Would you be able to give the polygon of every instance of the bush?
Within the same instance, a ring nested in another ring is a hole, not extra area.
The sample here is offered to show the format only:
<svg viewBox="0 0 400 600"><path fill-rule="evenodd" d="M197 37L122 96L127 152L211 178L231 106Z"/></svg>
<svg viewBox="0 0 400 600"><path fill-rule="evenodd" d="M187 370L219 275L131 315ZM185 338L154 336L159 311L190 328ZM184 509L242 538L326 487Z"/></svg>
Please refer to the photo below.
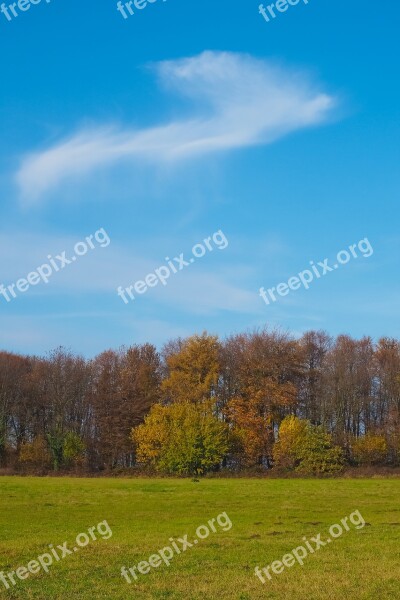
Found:
<svg viewBox="0 0 400 600"><path fill-rule="evenodd" d="M287 416L282 422L279 429L279 439L275 444L273 450L273 457L275 466L284 469L293 470L298 467L300 462L299 449L303 440L307 434L308 422L293 416Z"/></svg>
<svg viewBox="0 0 400 600"><path fill-rule="evenodd" d="M363 465L372 465L383 464L386 460L388 452L388 448L386 440L384 436L380 435L366 434L365 436L355 439L352 443L352 456L357 463Z"/></svg>
<svg viewBox="0 0 400 600"><path fill-rule="evenodd" d="M63 445L63 460L66 466L82 466L85 458L85 454L86 448L85 444L78 434L72 432L68 432L65 437Z"/></svg>
<svg viewBox="0 0 400 600"><path fill-rule="evenodd" d="M227 425L217 420L213 415L209 414L200 406L189 404L176 404L169 406L154 405L144 423L132 431L132 438L136 444L138 462L154 467L158 471L169 474L174 474L190 476L201 475L218 467L228 451L229 447L229 431Z"/></svg>
<svg viewBox="0 0 400 600"><path fill-rule="evenodd" d="M333 445L331 435L325 432L322 427L314 426L307 420L302 420L294 416L289 416L283 420L279 430L279 438L274 447L273 454L275 466L282 469L291 470L307 475L333 475L342 471L344 463L343 451L337 446Z"/></svg>
<svg viewBox="0 0 400 600"><path fill-rule="evenodd" d="M43 436L38 436L31 442L26 442L21 445L19 456L19 462L33 467L46 468L50 467L51 463L51 456L46 441Z"/></svg>

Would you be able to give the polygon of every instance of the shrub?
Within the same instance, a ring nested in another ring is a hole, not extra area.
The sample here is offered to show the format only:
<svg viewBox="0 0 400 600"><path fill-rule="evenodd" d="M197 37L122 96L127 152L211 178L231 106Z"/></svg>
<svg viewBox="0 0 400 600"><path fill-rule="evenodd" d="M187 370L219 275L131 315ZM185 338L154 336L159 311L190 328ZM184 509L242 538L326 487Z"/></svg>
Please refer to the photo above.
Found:
<svg viewBox="0 0 400 600"><path fill-rule="evenodd" d="M19 457L19 462L22 464L26 464L34 467L47 468L51 465L51 456L46 441L43 436L39 436L30 442L24 442L21 446Z"/></svg>
<svg viewBox="0 0 400 600"><path fill-rule="evenodd" d="M85 458L85 454L86 448L85 444L78 434L72 432L68 432L65 437L63 445L63 461L66 466L82 466Z"/></svg>
<svg viewBox="0 0 400 600"><path fill-rule="evenodd" d="M229 449L229 433L227 425L217 420L213 415L209 414L200 406L191 404L176 404L169 406L154 405L144 423L132 431L132 436L137 448L137 458L139 462L155 467L159 471L164 473L184 475L202 475L209 471L218 467Z"/></svg>
<svg viewBox="0 0 400 600"><path fill-rule="evenodd" d="M291 416L287 416L282 422L279 429L279 439L274 446L273 452L274 464L280 468L292 470L299 466L300 462L300 454L299 450L302 442L307 434L307 421L298 419L297 417Z"/></svg>
<svg viewBox="0 0 400 600"><path fill-rule="evenodd" d="M365 465L375 465L384 463L387 457L388 449L387 443L385 437L381 435L367 434L365 436L355 439L352 443L352 454L355 461L360 464Z"/></svg>
<svg viewBox="0 0 400 600"><path fill-rule="evenodd" d="M344 461L343 451L332 443L332 437L319 426L314 426L307 420L302 420L294 416L289 416L283 420L279 430L279 438L274 447L273 453L275 467L294 471L307 475L330 475L338 473L343 469Z"/></svg>

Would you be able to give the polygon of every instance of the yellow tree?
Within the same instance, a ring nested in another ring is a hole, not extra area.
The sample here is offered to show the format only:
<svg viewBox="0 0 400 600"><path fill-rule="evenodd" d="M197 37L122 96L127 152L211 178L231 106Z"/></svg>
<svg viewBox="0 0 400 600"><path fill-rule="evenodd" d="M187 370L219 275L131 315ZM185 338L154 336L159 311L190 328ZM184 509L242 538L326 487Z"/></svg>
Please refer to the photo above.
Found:
<svg viewBox="0 0 400 600"><path fill-rule="evenodd" d="M191 403L208 406L212 409L215 405L215 396L220 371L219 358L220 346L217 337L204 333L200 336L196 335L184 341L179 350L169 355L166 359L168 374L161 385L164 395L169 402L178 403Z"/></svg>
<svg viewBox="0 0 400 600"><path fill-rule="evenodd" d="M276 467L297 471L309 475L332 475L341 471L344 463L344 456L341 448L333 444L332 436L321 427L312 425L309 421L291 415L285 418L282 422L279 429L279 439L274 447L273 454Z"/></svg>
<svg viewBox="0 0 400 600"><path fill-rule="evenodd" d="M179 403L168 406L154 405L144 423L132 431L132 438L136 445L138 462L150 466L161 472L185 475L201 475L210 470L219 468L229 449L229 427L210 414L205 407L191 403Z"/></svg>

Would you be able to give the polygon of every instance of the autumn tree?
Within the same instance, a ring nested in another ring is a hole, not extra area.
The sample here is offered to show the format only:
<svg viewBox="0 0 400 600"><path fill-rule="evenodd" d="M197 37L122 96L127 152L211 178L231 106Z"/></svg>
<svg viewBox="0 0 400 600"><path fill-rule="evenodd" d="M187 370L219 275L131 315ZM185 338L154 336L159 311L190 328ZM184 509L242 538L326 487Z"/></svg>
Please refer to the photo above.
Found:
<svg viewBox="0 0 400 600"><path fill-rule="evenodd" d="M137 457L139 462L153 467L158 471L165 473L183 475L203 475L207 472L219 467L229 448L229 430L227 425L212 416L206 408L200 404L186 403L176 403L169 406L155 405L151 410L144 423L132 431L132 438L137 447Z"/></svg>
<svg viewBox="0 0 400 600"><path fill-rule="evenodd" d="M344 334L332 340L325 332L310 331L297 340L282 332L263 329L232 336L222 342L206 333L186 339L175 339L166 344L160 355L151 344L135 345L115 351L110 350L89 361L60 347L44 357L29 357L0 351L0 466L9 468L21 464L33 464L43 472L49 468L49 455L53 469L88 468L92 471L135 466L136 457L130 430L141 425L153 406L190 406L200 408L213 424L228 426L230 435L229 453L215 452L227 468L272 466L274 454L283 446L281 437L276 447L279 426L286 417L295 416L321 429L312 429L310 459L316 455L316 446L323 450L328 445L327 435L344 450L346 457L359 463L398 465L400 460L400 340L384 337L375 344L367 337L356 339ZM183 447L190 442L195 446L186 447L189 457L198 447L197 438L189 437L181 441ZM196 426L200 427L198 418L192 414ZM179 413L178 421L183 423L183 416Z"/></svg>
<svg viewBox="0 0 400 600"><path fill-rule="evenodd" d="M69 467L71 466L78 467L83 465L85 460L86 447L85 443L81 437L74 432L70 431L65 435L63 443L63 461L66 466Z"/></svg>
<svg viewBox="0 0 400 600"><path fill-rule="evenodd" d="M322 423L328 430L332 432L336 443L343 447L349 456L349 441L352 436L359 436L366 432L370 425L370 421L374 383L373 355L374 351L372 342L370 338L355 340L348 336L340 335L336 340L327 358L323 381L324 391L322 402L323 411L322 418Z"/></svg>
<svg viewBox="0 0 400 600"><path fill-rule="evenodd" d="M90 447L90 461L99 468L106 468L111 469L117 466L128 467L134 465L134 450L130 434L132 427L141 423L153 404L159 400L161 380L160 365L160 358L154 346L147 344L141 346L135 346L115 352L110 350L98 356L92 363L92 392L91 401L94 413L94 433Z"/></svg>
<svg viewBox="0 0 400 600"><path fill-rule="evenodd" d="M22 442L28 438L33 409L32 402L32 390L29 385L29 379L32 368L32 359L14 354L5 352L0 352L0 465L5 464L7 452L13 447L18 455Z"/></svg>
<svg viewBox="0 0 400 600"><path fill-rule="evenodd" d="M279 429L279 438L274 447L273 453L275 465L281 468L292 470L308 475L328 475L337 473L342 470L344 462L343 452L338 446L334 446L331 435L324 431L321 426L314 426L307 420L303 420L292 415L285 418L282 422Z"/></svg>
<svg viewBox="0 0 400 600"><path fill-rule="evenodd" d="M217 337L204 333L200 336L196 335L184 341L177 352L169 354L166 359L167 375L162 384L162 391L166 401L174 403L191 403L208 406L212 410L216 404L216 392L220 369L219 358L220 346Z"/></svg>
<svg viewBox="0 0 400 600"><path fill-rule="evenodd" d="M265 329L251 334L236 336L227 340L222 378L224 382L228 376L229 385L234 395L226 402L225 413L237 437L241 440L243 456L246 464L266 464L270 466L275 432L279 424L286 415L295 410L297 402L297 389L296 384L301 374L301 363L298 343L285 334L275 331L270 332ZM237 354L233 357L228 356L233 350Z"/></svg>
<svg viewBox="0 0 400 600"><path fill-rule="evenodd" d="M370 430L375 430L385 431L388 444L388 448L389 458L392 463L398 463L400 458L400 342L392 338L382 338L378 342L374 357L376 368L376 386L370 419Z"/></svg>
<svg viewBox="0 0 400 600"><path fill-rule="evenodd" d="M53 467L56 471L64 465L64 456L63 452L66 435L71 431L83 439L88 435L88 421L89 411L88 396L90 379L88 365L82 357L76 356L62 347L50 353L47 361L37 364L40 376L40 387L39 400L41 408L41 416L42 426L53 460Z"/></svg>
<svg viewBox="0 0 400 600"><path fill-rule="evenodd" d="M273 434L271 418L264 414L262 408L254 402L240 398L234 398L228 404L225 412L228 422L232 424L233 456L235 464L239 467L251 467L262 463L263 457L267 457L271 455L273 443Z"/></svg>
<svg viewBox="0 0 400 600"><path fill-rule="evenodd" d="M302 418L310 420L314 424L320 424L326 421L324 406L325 375L329 354L332 348L333 340L328 334L323 331L311 331L304 334L299 341L299 346L301 354L302 370L302 376L299 380L298 391L298 399L299 405L298 412Z"/></svg>
<svg viewBox="0 0 400 600"><path fill-rule="evenodd" d="M19 458L19 463L24 466L39 469L45 469L50 467L52 463L52 457L46 440L43 436L39 435L30 442L23 442L20 449Z"/></svg>
<svg viewBox="0 0 400 600"><path fill-rule="evenodd" d="M386 461L388 454L388 448L385 436L369 433L361 437L354 439L351 444L352 456L356 463L366 465L371 465L382 464Z"/></svg>

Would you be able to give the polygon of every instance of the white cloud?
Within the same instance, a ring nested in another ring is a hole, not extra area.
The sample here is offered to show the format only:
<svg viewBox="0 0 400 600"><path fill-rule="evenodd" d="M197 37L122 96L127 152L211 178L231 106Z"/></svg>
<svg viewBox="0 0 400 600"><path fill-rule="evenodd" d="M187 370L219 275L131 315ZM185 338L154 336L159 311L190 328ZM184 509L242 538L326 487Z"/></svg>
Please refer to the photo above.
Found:
<svg viewBox="0 0 400 600"><path fill-rule="evenodd" d="M47 284L41 283L36 286L32 286L24 293L18 293L18 299L38 296L44 297L56 305L67 293L70 298L86 296L97 299L99 295L113 299L116 313L128 314L137 308L161 313L178 308L183 312L193 315L212 315L224 311L235 313L251 314L260 312L260 304L255 291L249 286L235 282L240 265L236 265L234 270L219 259L219 252L213 257L209 257L208 268L200 260L169 278L167 286L158 285L126 306L117 295L117 288L121 285L125 287L133 284L165 263L163 259L164 254L160 250L159 257L144 256L139 244L117 244L112 240L110 246L103 248L96 244L95 248L58 272L53 272ZM6 286L26 276L48 261L48 254L54 257L65 250L67 259L72 256L74 244L80 240L76 237L14 233L0 233L0 255L13 255L13 261L5 261L2 271L0 282ZM15 306L19 299L13 300L13 304L7 304L5 299L0 295L0 309ZM217 276L212 271L213 267L220 269Z"/></svg>
<svg viewBox="0 0 400 600"><path fill-rule="evenodd" d="M25 156L15 178L23 201L27 203L35 202L48 191L55 188L68 179L86 174L102 167L133 159L159 164L172 164L183 159L259 144L267 144L294 130L319 123L326 119L335 102L331 96L317 90L307 76L242 54L207 51L195 57L158 63L155 68L162 83L169 89L189 98L193 103L193 117L142 129L131 129L126 126L101 126L76 132L52 147Z"/></svg>

